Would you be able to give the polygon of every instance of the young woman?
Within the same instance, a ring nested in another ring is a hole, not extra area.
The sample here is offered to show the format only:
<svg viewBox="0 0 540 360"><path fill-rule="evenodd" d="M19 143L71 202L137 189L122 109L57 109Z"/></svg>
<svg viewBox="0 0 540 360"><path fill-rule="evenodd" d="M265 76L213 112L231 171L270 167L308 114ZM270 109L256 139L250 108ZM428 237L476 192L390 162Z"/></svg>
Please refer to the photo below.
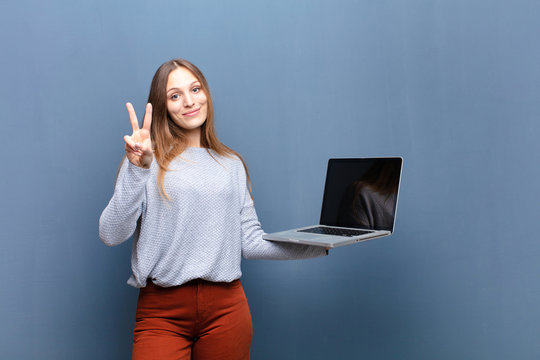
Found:
<svg viewBox="0 0 540 360"><path fill-rule="evenodd" d="M134 333L133 359L248 359L252 333L251 317L241 282L240 258L277 259L309 258L325 255L325 248L268 242L262 239L263 231L257 218L251 194L247 170L240 155L221 143L215 135L213 106L207 81L197 67L182 58L161 64L152 81L142 128L139 124L133 107L128 102L127 107L133 130L132 135L124 137L126 157L120 167L113 196L100 217L100 239L109 246L118 245L133 235L132 272L127 284L140 288Z"/></svg>

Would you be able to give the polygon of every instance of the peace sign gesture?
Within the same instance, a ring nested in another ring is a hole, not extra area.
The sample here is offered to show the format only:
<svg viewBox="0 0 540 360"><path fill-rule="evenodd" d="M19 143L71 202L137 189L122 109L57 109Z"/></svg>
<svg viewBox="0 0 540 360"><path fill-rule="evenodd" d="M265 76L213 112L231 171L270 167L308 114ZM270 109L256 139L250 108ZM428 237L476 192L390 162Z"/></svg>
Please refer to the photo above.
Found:
<svg viewBox="0 0 540 360"><path fill-rule="evenodd" d="M150 129L152 118L152 106L149 102L146 106L145 115L143 121L143 127L139 129L139 124L132 104L128 102L126 105L129 115L133 131L131 136L128 135L124 136L126 156L131 163L139 167L147 169L150 167L153 159L153 152L150 133Z"/></svg>

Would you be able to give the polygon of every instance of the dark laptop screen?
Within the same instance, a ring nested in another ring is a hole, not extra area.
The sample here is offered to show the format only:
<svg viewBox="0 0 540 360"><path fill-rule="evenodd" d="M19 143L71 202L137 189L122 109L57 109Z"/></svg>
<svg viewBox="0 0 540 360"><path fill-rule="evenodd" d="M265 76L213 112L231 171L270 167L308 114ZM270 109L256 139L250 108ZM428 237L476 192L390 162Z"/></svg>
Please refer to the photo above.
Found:
<svg viewBox="0 0 540 360"><path fill-rule="evenodd" d="M333 159L329 160L320 221L322 225L393 231L401 172L402 158L366 158L364 159Z"/></svg>

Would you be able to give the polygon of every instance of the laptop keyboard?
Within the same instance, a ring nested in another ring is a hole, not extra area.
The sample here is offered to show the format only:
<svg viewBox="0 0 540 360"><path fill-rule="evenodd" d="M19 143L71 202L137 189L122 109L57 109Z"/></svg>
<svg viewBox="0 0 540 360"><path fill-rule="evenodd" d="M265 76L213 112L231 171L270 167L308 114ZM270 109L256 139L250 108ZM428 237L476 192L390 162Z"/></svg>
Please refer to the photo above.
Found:
<svg viewBox="0 0 540 360"><path fill-rule="evenodd" d="M357 236L365 234L372 232L372 231L359 230L345 229L340 228L318 227L314 227L310 228L296 231L303 232L321 234L327 235L342 236L350 237Z"/></svg>

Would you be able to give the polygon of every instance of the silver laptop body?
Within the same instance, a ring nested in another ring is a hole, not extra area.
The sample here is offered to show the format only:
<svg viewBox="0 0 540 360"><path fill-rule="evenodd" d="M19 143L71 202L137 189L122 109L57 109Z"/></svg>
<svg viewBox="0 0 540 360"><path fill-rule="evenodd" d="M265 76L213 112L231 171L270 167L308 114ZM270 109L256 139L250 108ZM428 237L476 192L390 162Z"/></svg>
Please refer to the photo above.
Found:
<svg viewBox="0 0 540 360"><path fill-rule="evenodd" d="M331 248L391 235L394 231L403 160L401 157L383 157L379 158L329 159L326 178L320 221L319 225L310 226L262 235L265 240L321 246Z"/></svg>

